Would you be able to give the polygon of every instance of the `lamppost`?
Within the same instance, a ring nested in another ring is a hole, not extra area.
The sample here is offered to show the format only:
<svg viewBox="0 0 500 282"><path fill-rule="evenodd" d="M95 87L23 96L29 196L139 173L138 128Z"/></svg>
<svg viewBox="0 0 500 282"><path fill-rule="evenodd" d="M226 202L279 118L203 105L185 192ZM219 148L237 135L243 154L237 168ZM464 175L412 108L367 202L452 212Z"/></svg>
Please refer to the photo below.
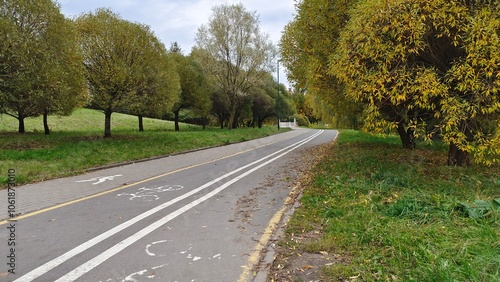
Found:
<svg viewBox="0 0 500 282"><path fill-rule="evenodd" d="M277 108L278 126L278 132L280 129L280 87L279 76L280 78L279 71L279 67L281 59L278 59L277 62L277 85L278 89L277 102Z"/></svg>

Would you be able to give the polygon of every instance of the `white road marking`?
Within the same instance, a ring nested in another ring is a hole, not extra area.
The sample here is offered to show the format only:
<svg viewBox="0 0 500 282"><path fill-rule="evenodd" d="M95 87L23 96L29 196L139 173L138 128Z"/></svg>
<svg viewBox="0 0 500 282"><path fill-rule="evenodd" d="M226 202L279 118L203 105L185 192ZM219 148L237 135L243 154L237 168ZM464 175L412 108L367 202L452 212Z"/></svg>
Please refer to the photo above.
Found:
<svg viewBox="0 0 500 282"><path fill-rule="evenodd" d="M165 264L163 265L157 266L150 268L153 270L160 269L158 268L163 268L163 267L168 265L169 264Z"/></svg>
<svg viewBox="0 0 500 282"><path fill-rule="evenodd" d="M139 271L131 274L123 279L122 282L130 281L133 282L140 282L140 281L135 279L135 278L132 277L137 275L140 276L141 276L149 270L145 269L140 271Z"/></svg>
<svg viewBox="0 0 500 282"><path fill-rule="evenodd" d="M159 255L150 251L150 248L154 246L155 245L170 242L173 240L159 240L161 241L152 242L151 244L147 244L145 248L145 251L147 255L152 256L154 256L163 257L168 255L162 254ZM191 255L193 254L188 254L186 258L188 259L192 259L194 261L200 260L203 258L201 257ZM188 251L192 250L192 246L190 246L188 250L179 252L179 254L184 254L188 253ZM220 261L221 257L220 258L221 254L217 254L212 257L214 259L218 258ZM212 258L208 258L209 261Z"/></svg>
<svg viewBox="0 0 500 282"><path fill-rule="evenodd" d="M137 198L141 199L146 197L147 201L151 201L161 199L158 195L158 193L177 191L181 190L185 187L181 185L162 185L164 186L157 187L153 187L149 188L145 187L140 188L134 193L121 193L117 195L118 197L123 196L131 196L128 200L133 200Z"/></svg>
<svg viewBox="0 0 500 282"><path fill-rule="evenodd" d="M83 252L106 239L140 221L182 200L187 198L236 173L246 169L278 154L279 155L259 165L232 179L200 198L188 204L157 221L119 243L60 278L55 282L66 282L73 281L135 242L173 219L208 199L214 196L239 180L268 164L280 158L288 153L305 144L321 134L322 130L313 135L264 157L247 165L241 167L211 181L195 189L167 202L141 214L99 235L76 247L62 255L46 263L15 280L14 282L25 282L32 281L73 257Z"/></svg>
<svg viewBox="0 0 500 282"><path fill-rule="evenodd" d="M87 182L98 181L94 183L92 183L92 185L96 185L104 182L108 180L114 180L115 177L119 177L124 175L119 174L119 175L110 176L100 177L96 177L86 180L75 181L78 183Z"/></svg>
<svg viewBox="0 0 500 282"><path fill-rule="evenodd" d="M145 269L131 274L124 278L121 282L128 282L126 281L133 282L141 282L141 280L137 280L134 276L141 276L149 271L147 270L149 269ZM155 270L166 266L169 264L163 264L165 265L154 266L156 267L151 267L151 270ZM152 279L156 276L154 275L146 275L148 276L144 276L149 279Z"/></svg>
<svg viewBox="0 0 500 282"><path fill-rule="evenodd" d="M191 244L188 250L179 252L181 254L185 254L189 251L192 250L192 247Z"/></svg>
<svg viewBox="0 0 500 282"><path fill-rule="evenodd" d="M155 245L158 244L165 243L169 241L172 241L170 240L162 240L160 241L153 242L150 244L146 245L145 252L146 250L146 253L150 256L156 256L156 254L151 252L149 249L150 247ZM166 256L164 255L158 255L161 256Z"/></svg>

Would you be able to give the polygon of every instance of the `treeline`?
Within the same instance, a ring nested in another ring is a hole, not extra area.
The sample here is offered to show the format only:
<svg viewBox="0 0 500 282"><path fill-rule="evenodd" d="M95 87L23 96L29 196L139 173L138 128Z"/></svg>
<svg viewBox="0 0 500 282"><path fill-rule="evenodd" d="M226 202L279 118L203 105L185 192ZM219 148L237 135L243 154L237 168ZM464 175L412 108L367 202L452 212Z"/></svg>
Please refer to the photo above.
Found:
<svg viewBox="0 0 500 282"><path fill-rule="evenodd" d="M190 55L184 55L176 42L167 50L147 25L129 22L108 9L99 9L92 13L84 14L74 19L67 19L62 15L58 4L50 0L0 0L0 113L15 117L19 122L18 132L25 133L24 118L43 116L45 133L49 135L48 116L52 114L69 115L76 107L87 107L103 111L105 118L104 137L111 137L111 115L116 112L138 115L139 130L143 130L142 117L171 118L175 121L177 131L179 119L188 111L191 120L206 125L213 120L222 127L232 128L240 126L261 126L266 120L277 116L276 108L278 88L273 76L276 50L266 35L259 30L259 22L255 12L249 12L241 5L224 5L214 7L209 23L200 27L196 36L197 42ZM292 97L284 86L280 84L280 117L293 116L296 112Z"/></svg>
<svg viewBox="0 0 500 282"><path fill-rule="evenodd" d="M405 148L413 149L415 136L427 140L438 138L449 144L448 165L466 165L473 161L488 165L500 162L500 6L497 1L483 0L359 0L355 1L337 0L303 0L298 2L296 17L286 27L280 43L283 62L290 72L290 79L310 97L315 112L324 120L329 120L340 127L361 128L371 132L397 132Z"/></svg>

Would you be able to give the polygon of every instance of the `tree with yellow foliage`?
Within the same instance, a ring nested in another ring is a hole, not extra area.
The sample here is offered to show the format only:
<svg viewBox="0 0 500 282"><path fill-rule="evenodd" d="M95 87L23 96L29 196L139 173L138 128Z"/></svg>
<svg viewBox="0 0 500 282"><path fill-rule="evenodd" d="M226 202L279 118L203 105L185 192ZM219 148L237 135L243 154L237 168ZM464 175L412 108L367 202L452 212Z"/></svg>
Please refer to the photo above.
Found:
<svg viewBox="0 0 500 282"><path fill-rule="evenodd" d="M319 113L329 112L326 114L318 114L324 118L324 122L335 121L337 127L356 127L356 120L362 113L360 107L350 99L346 99L344 85L341 81L329 73L330 57L335 51L340 32L349 18L348 11L357 2L350 0L301 0L296 7L297 13L293 21L286 25L280 42L281 61L288 71L288 77L301 92L306 92L311 101L316 101L314 109Z"/></svg>
<svg viewBox="0 0 500 282"><path fill-rule="evenodd" d="M500 4L495 0L363 0L350 13L350 21L340 35L337 51L331 57L330 73L346 84L348 97L365 105L365 127L370 130L379 131L396 128L405 144L406 129L410 128L428 138L437 133L450 145L448 165L469 165L471 153L477 162L489 165L500 160L500 38Z"/></svg>

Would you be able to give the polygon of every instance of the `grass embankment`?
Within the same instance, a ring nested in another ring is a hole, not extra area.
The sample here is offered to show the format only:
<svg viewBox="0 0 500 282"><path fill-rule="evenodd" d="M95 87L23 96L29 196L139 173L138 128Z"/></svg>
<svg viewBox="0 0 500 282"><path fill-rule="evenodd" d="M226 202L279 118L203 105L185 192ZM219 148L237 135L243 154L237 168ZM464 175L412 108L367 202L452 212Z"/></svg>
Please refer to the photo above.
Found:
<svg viewBox="0 0 500 282"><path fill-rule="evenodd" d="M49 123L52 133L44 136L41 118L31 119L26 120L26 134L13 133L17 130L17 120L5 115L0 117L0 173L0 188L5 187L7 182L7 171L12 168L16 170L16 179L18 184L22 184L34 182L81 173L90 168L116 163L147 158L211 146L222 145L248 140L270 135L277 132L276 127L266 127L259 129L247 128L232 130L213 128L208 128L204 130L198 126L182 124L179 132L175 132L173 122L144 118L145 132L138 132L138 121L137 117L114 113L112 117L112 138L103 138L104 115L100 112L86 109L78 109L70 117L49 117Z"/></svg>
<svg viewBox="0 0 500 282"><path fill-rule="evenodd" d="M320 281L500 281L500 203L495 201L500 195L500 167L446 167L446 148L420 145L420 149L409 151L401 149L398 137L379 137L352 131L344 131L326 155L325 159L314 169L310 183L306 186L301 202L301 207L296 210L288 225L271 273L274 281L307 281L303 273L316 269ZM321 258L316 265L308 265L309 261L302 259L317 253Z"/></svg>

